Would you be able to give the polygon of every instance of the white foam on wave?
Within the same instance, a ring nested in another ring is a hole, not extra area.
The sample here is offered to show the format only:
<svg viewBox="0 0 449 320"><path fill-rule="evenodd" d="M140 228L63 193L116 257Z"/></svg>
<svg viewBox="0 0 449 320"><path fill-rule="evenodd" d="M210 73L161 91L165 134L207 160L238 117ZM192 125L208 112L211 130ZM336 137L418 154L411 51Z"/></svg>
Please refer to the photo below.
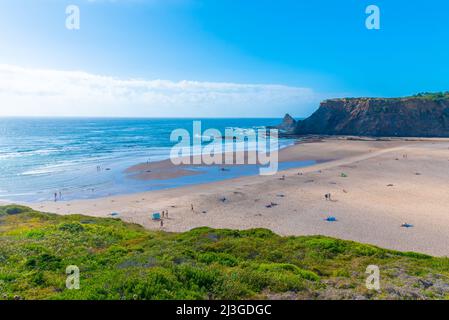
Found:
<svg viewBox="0 0 449 320"><path fill-rule="evenodd" d="M30 150L22 151L17 151L2 153L0 153L0 159L10 159L24 157L40 156L44 156L53 154L61 152L62 150L57 149L53 148L49 148L45 149Z"/></svg>

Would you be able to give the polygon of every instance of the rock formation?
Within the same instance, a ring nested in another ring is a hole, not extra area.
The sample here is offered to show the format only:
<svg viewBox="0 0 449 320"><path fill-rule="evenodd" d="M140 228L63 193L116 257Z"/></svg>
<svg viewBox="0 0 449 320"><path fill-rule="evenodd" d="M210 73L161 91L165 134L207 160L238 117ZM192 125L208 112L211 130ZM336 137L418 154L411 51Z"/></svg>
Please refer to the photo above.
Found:
<svg viewBox="0 0 449 320"><path fill-rule="evenodd" d="M318 110L305 120L297 121L294 128L288 126L288 120L284 126L285 118L280 127L291 128L284 131L287 134L304 135L308 134L369 136L384 137L449 137L449 94L420 95L407 98L356 98L334 99L323 101Z"/></svg>
<svg viewBox="0 0 449 320"><path fill-rule="evenodd" d="M281 132L289 133L295 130L297 122L297 121L288 114L286 114L283 119L282 123L274 128L278 129Z"/></svg>

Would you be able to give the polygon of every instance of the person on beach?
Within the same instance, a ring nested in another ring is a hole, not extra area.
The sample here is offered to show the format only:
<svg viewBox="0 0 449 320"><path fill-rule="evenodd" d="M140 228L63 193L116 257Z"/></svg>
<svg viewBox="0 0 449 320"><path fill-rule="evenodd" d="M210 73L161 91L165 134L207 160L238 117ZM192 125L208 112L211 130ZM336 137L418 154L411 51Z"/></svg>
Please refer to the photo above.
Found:
<svg viewBox="0 0 449 320"><path fill-rule="evenodd" d="M194 211L194 207L192 203L191 205L191 211L193 212Z"/></svg>
<svg viewBox="0 0 449 320"><path fill-rule="evenodd" d="M162 229L164 225L163 220L162 218L160 221L160 226Z"/></svg>
<svg viewBox="0 0 449 320"><path fill-rule="evenodd" d="M168 210L166 210L166 218L168 218Z"/></svg>
<svg viewBox="0 0 449 320"><path fill-rule="evenodd" d="M62 193L63 192L59 191L59 199L62 200Z"/></svg>
<svg viewBox="0 0 449 320"><path fill-rule="evenodd" d="M54 201L57 202L57 194L55 191L54 196Z"/></svg>

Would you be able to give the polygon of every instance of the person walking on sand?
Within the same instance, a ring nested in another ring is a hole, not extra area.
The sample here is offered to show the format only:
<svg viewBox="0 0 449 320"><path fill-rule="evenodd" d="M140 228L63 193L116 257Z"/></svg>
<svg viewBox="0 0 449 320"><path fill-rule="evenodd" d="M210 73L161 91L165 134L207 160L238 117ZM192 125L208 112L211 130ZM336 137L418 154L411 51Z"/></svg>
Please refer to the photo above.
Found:
<svg viewBox="0 0 449 320"><path fill-rule="evenodd" d="M194 211L194 207L192 203L191 205L191 211L193 212Z"/></svg>
<svg viewBox="0 0 449 320"><path fill-rule="evenodd" d="M163 228L164 224L163 219L161 219L160 222L160 227Z"/></svg>
<svg viewBox="0 0 449 320"><path fill-rule="evenodd" d="M57 194L55 191L54 196L54 201L57 202Z"/></svg>

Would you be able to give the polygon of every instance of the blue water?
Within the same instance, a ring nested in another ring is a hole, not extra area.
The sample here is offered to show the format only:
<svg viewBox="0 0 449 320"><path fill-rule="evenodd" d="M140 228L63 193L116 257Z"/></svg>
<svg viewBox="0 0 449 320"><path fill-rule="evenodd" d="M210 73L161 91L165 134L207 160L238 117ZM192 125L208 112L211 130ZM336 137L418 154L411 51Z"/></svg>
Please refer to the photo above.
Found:
<svg viewBox="0 0 449 320"><path fill-rule="evenodd" d="M138 163L161 160L169 158L170 149L175 143L169 141L172 130L182 128L192 132L192 120L202 120L202 131L213 127L224 133L226 128L255 129L278 124L282 119L111 119L61 118L57 119L43 118L0 118L0 200L37 202L54 199L54 192L62 192L62 200L93 198L111 195L161 189L237 177L244 175L257 174L258 170L257 166L242 166L234 167L228 172L222 172L213 167L204 169L204 174L168 180L150 181L139 181L123 173L129 167ZM284 163L281 168L305 165L309 163ZM280 140L280 147L290 145L292 141ZM103 168L99 172L97 166Z"/></svg>

